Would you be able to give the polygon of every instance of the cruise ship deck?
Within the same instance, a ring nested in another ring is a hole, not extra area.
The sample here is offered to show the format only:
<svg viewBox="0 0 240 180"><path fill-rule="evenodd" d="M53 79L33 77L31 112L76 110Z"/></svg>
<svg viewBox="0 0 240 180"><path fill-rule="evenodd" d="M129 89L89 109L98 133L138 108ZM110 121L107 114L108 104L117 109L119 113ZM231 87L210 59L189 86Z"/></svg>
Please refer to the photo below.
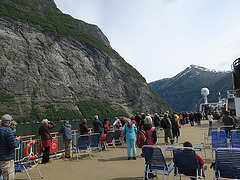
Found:
<svg viewBox="0 0 240 180"><path fill-rule="evenodd" d="M126 143L124 146L118 145L116 149L109 147L107 151L103 151L103 158L100 152L92 152L92 160L86 155L80 157L78 162L76 158L76 154L73 154L73 157L69 159L60 159L59 157L50 159L52 162L48 164L39 164L39 168L45 180L63 180L67 179L94 180L134 180L143 179L144 173L144 165L145 161L143 157L141 157L141 149L137 148L137 160L127 160L127 154ZM193 143L200 143L204 142L204 133L208 133L208 121L204 120L201 125L196 125L192 127L188 124L184 126L180 129L181 133L179 140L183 142L187 140ZM211 155L210 148L206 146L205 148L206 152L206 157L203 158L207 167L205 174L206 175L205 179L209 180L214 178L214 173L213 169L210 169L211 161ZM157 145L161 147L164 154L164 147L163 130L158 135ZM33 180L41 179L36 169L35 168L28 172ZM25 173L17 173L15 179L19 180L28 179ZM167 162L170 162L172 158L172 154L167 150L166 157ZM214 121L213 126L220 126L224 124ZM171 172L169 179L172 180L173 177ZM162 176L158 174L158 179L162 179ZM198 151L195 151L200 155L202 154ZM186 177L183 179L191 179ZM175 144L177 147L178 145L176 142Z"/></svg>

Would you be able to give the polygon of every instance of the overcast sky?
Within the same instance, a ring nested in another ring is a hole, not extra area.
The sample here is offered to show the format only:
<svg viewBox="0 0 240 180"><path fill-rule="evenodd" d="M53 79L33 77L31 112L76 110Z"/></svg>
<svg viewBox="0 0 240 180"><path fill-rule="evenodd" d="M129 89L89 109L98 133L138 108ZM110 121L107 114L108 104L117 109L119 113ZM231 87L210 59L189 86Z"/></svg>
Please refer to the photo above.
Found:
<svg viewBox="0 0 240 180"><path fill-rule="evenodd" d="M54 0L58 8L64 13L69 14L75 18L82 20L88 23L97 25L107 37L111 44L112 48L116 50L122 57L142 74L146 79L148 83L157 80L164 78L172 77L192 64L216 70L230 70L234 60L240 57L240 0Z"/></svg>

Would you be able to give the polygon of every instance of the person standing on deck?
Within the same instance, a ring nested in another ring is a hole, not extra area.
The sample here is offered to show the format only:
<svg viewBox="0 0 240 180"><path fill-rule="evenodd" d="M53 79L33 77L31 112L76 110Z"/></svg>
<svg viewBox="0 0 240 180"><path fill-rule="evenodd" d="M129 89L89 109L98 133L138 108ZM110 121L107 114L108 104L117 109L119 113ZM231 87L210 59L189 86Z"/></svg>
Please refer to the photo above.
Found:
<svg viewBox="0 0 240 180"><path fill-rule="evenodd" d="M192 111L189 115L189 119L191 126L194 126L194 113Z"/></svg>
<svg viewBox="0 0 240 180"><path fill-rule="evenodd" d="M180 136L180 131L178 125L179 120L178 122L178 120L179 118L176 112L174 112L171 120L172 126L173 139L174 138L176 138L177 140L178 143L178 137Z"/></svg>
<svg viewBox="0 0 240 180"><path fill-rule="evenodd" d="M222 120L225 126L234 126L234 122L232 116L230 116L230 112L228 111L226 111L223 117L223 120Z"/></svg>
<svg viewBox="0 0 240 180"><path fill-rule="evenodd" d="M50 134L50 129L56 128L54 127L56 126L55 123L52 121L47 120L49 119L43 119L42 122L43 124L39 127L39 131L38 132L41 137L42 142L42 146L44 149L43 155L42 164L50 163L52 161L49 161L49 155L51 143L51 140L52 138Z"/></svg>
<svg viewBox="0 0 240 180"><path fill-rule="evenodd" d="M11 120L11 126L13 129L15 136L16 134L16 132L17 122L13 120L12 122Z"/></svg>
<svg viewBox="0 0 240 180"><path fill-rule="evenodd" d="M135 118L135 120L137 124L137 128L139 129L139 127L141 119L138 112L137 111Z"/></svg>
<svg viewBox="0 0 240 180"><path fill-rule="evenodd" d="M59 133L63 133L63 137L65 148L65 156L66 158L70 158L72 146L72 139L71 124L70 125L68 120L65 120L65 124L63 125L62 126L59 131Z"/></svg>
<svg viewBox="0 0 240 180"><path fill-rule="evenodd" d="M164 117L161 121L161 126L164 130L165 134L165 144L168 144L168 138L171 139L172 139L172 125L170 119L168 118L168 114L166 113L165 112ZM172 145L174 141L172 140L170 140L170 142Z"/></svg>
<svg viewBox="0 0 240 180"><path fill-rule="evenodd" d="M15 148L17 148L19 146L20 142L20 137L15 137L14 132L11 127L11 123L12 117L8 114L6 114L2 116L2 122L0 126L0 177L2 174L3 178L3 179L10 180L14 180L15 175L14 164Z"/></svg>
<svg viewBox="0 0 240 180"><path fill-rule="evenodd" d="M123 134L127 135L126 136L127 148L127 152L128 160L132 159L131 158L130 156L131 150L132 147L133 155L133 160L136 160L136 139L137 129L136 127L128 117L127 120L127 121L121 130Z"/></svg>
<svg viewBox="0 0 240 180"><path fill-rule="evenodd" d="M88 131L87 119L84 118L82 121L83 122L79 124L80 130L80 135L84 135L89 134Z"/></svg>
<svg viewBox="0 0 240 180"><path fill-rule="evenodd" d="M152 125L152 118L150 116L146 116L145 120L144 121L143 129L146 131L147 137L146 145L152 145L156 144L157 140L156 128L153 126Z"/></svg>
<svg viewBox="0 0 240 180"><path fill-rule="evenodd" d="M212 127L213 120L213 116L210 111L207 116L207 118L209 121L209 127Z"/></svg>
<svg viewBox="0 0 240 180"><path fill-rule="evenodd" d="M95 115L95 118L93 122L94 133L100 133L100 138L102 135L103 129L103 125L99 119L97 115Z"/></svg>
<svg viewBox="0 0 240 180"><path fill-rule="evenodd" d="M156 144L157 140L157 136L156 129L153 125L152 127L152 118L150 116L146 116L146 118L144 120L143 128L146 132L146 136L147 138L145 146L146 145L152 145ZM152 173L149 173L149 177L150 179L156 177L156 175ZM146 173L144 176L145 176L144 179L148 179L146 177Z"/></svg>

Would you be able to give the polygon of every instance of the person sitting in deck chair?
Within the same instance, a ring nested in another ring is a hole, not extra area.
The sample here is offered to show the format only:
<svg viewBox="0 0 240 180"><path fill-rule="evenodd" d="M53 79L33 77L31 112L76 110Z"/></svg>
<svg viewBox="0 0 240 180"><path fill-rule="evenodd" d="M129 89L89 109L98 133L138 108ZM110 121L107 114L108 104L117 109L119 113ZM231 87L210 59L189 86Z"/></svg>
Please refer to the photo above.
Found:
<svg viewBox="0 0 240 180"><path fill-rule="evenodd" d="M204 160L197 154L196 153L197 158L200 168L204 165ZM187 141L186 140L183 144L183 147L193 147L191 142ZM203 177L205 177L204 172L203 170L202 173ZM191 178L191 180L195 180L195 178Z"/></svg>

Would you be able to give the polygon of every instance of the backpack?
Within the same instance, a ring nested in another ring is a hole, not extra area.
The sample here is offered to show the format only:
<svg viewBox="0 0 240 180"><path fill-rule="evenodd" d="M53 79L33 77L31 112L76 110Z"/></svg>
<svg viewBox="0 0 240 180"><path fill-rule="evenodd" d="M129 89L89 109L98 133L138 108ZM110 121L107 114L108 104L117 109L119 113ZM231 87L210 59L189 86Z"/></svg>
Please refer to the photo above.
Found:
<svg viewBox="0 0 240 180"><path fill-rule="evenodd" d="M104 124L104 132L107 133L109 129L109 122L108 122Z"/></svg>
<svg viewBox="0 0 240 180"><path fill-rule="evenodd" d="M161 127L163 128L167 128L168 126L168 124L166 120L168 119L163 118L161 121Z"/></svg>
<svg viewBox="0 0 240 180"><path fill-rule="evenodd" d="M144 144L145 146L147 139L147 135L145 130L141 130L138 135L136 145L137 143L137 147L142 148Z"/></svg>

